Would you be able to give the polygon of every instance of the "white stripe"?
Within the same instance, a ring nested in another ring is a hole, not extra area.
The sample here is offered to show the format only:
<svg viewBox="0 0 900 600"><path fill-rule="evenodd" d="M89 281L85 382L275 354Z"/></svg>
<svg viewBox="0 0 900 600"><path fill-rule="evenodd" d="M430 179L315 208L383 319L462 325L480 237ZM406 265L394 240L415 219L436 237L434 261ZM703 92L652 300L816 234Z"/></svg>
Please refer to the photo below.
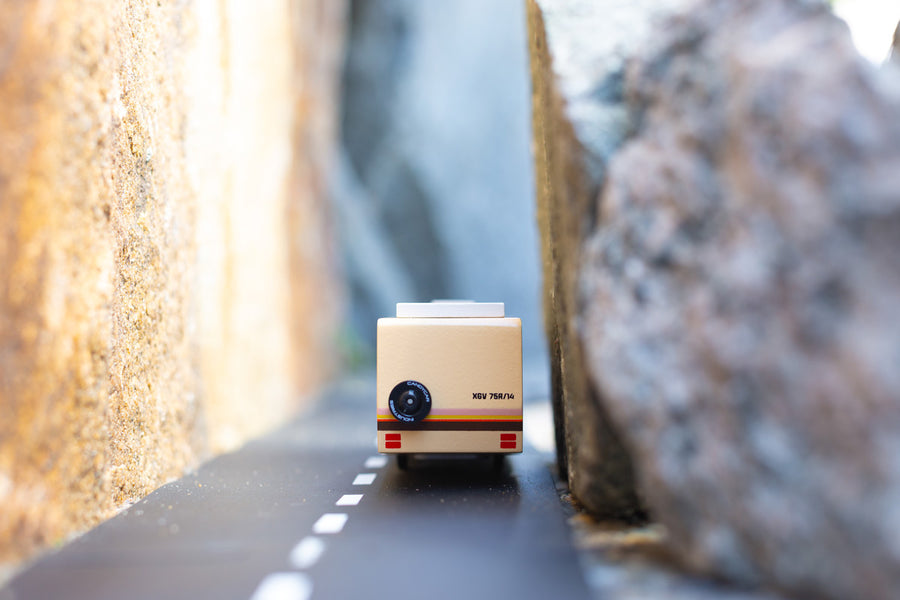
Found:
<svg viewBox="0 0 900 600"><path fill-rule="evenodd" d="M324 541L319 538L312 536L307 536L300 541L292 550L289 556L290 565L298 569L307 569L317 562L324 551L325 547Z"/></svg>
<svg viewBox="0 0 900 600"><path fill-rule="evenodd" d="M365 462L365 468L370 469L377 469L386 466L388 460L387 456L380 455L369 457Z"/></svg>
<svg viewBox="0 0 900 600"><path fill-rule="evenodd" d="M312 592L312 583L309 577L301 573L281 572L267 575L260 583L250 600L307 600Z"/></svg>
<svg viewBox="0 0 900 600"><path fill-rule="evenodd" d="M356 506L360 501L363 497L363 494L347 494L342 496L336 503L337 506Z"/></svg>
<svg viewBox="0 0 900 600"><path fill-rule="evenodd" d="M363 473L357 475L353 481L352 485L371 485L376 478L376 474L372 473Z"/></svg>
<svg viewBox="0 0 900 600"><path fill-rule="evenodd" d="M396 318L445 318L449 317L464 318L503 318L505 314L505 305L501 302L480 302L454 300L413 303L396 303Z"/></svg>
<svg viewBox="0 0 900 600"><path fill-rule="evenodd" d="M340 532L348 519L348 515L344 513L326 513L319 518L313 526L313 533L320 534L335 534Z"/></svg>

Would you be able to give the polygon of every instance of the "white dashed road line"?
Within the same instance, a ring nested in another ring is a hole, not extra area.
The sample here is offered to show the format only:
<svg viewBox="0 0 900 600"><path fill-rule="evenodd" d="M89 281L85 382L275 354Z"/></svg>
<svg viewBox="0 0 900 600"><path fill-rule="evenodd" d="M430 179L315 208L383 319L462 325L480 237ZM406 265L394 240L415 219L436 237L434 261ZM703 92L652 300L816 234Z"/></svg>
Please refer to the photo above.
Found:
<svg viewBox="0 0 900 600"><path fill-rule="evenodd" d="M312 529L314 534L335 534L341 532L349 516L345 513L326 513L319 518L314 524Z"/></svg>
<svg viewBox="0 0 900 600"><path fill-rule="evenodd" d="M356 476L352 484L353 485L371 485L376 478L376 474L372 473L361 473Z"/></svg>
<svg viewBox="0 0 900 600"><path fill-rule="evenodd" d="M368 469L377 469L386 466L388 461L388 457L383 455L368 457L365 462L364 467Z"/></svg>
<svg viewBox="0 0 900 600"><path fill-rule="evenodd" d="M358 505L360 501L363 497L363 494L347 494L342 496L336 503L337 506L354 506Z"/></svg>
<svg viewBox="0 0 900 600"><path fill-rule="evenodd" d="M262 580L250 600L308 600L312 593L313 583L307 574L296 572L277 572L268 575ZM316 563L324 552L326 545L322 539L314 536L306 536L289 553L289 561L292 567L299 570L308 569ZM349 517L347 513L325 513L312 525L313 534L326 535L341 533ZM357 506L365 494L344 494L335 502L336 506ZM365 469L379 469L387 465L388 457L383 455L377 455L367 458L364 465ZM376 473L361 473L356 475L351 485L358 486L372 485L376 477Z"/></svg>
<svg viewBox="0 0 900 600"><path fill-rule="evenodd" d="M306 574L293 572L278 572L267 575L261 582L250 600L307 600L312 592L312 582Z"/></svg>
<svg viewBox="0 0 900 600"><path fill-rule="evenodd" d="M308 536L304 538L294 547L289 556L289 560L292 566L298 569L306 569L312 566L318 561L325 549L325 542L319 538L312 536Z"/></svg>

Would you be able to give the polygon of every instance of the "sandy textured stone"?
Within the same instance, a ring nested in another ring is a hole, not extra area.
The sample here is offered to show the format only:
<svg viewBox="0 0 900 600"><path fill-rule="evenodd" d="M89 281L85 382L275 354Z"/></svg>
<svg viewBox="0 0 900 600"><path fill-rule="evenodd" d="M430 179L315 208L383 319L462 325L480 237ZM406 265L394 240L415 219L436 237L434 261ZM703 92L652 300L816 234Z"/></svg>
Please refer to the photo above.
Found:
<svg viewBox="0 0 900 600"><path fill-rule="evenodd" d="M17 560L87 527L209 455L283 419L296 404L298 393L315 382L329 356L323 342L334 321L327 311L309 326L310 297L334 298L337 286L323 265L329 265L321 191L322 158L330 147L334 76L340 32L339 3L241 2L174 4L135 0L128 2L12 2L0 7L0 277L0 550L0 561Z"/></svg>
<svg viewBox="0 0 900 600"><path fill-rule="evenodd" d="M654 46L636 61L625 84L635 134L612 160L582 276L586 350L592 375L634 455L641 487L653 513L668 529L672 545L689 565L745 582L771 584L801 597L892 598L900 587L900 319L900 88L895 73L874 68L856 54L845 26L821 3L774 0L753 3L707 0L662 28Z"/></svg>
<svg viewBox="0 0 900 600"><path fill-rule="evenodd" d="M199 3L189 15L191 37L184 57L187 121L184 141L196 202L197 252L197 340L211 448L226 450L277 422L296 405L298 390L307 390L320 379L331 358L330 349L339 306L324 179L335 134L337 86L340 63L344 4L324 1L274 2L262 6L235 0L228 4Z"/></svg>

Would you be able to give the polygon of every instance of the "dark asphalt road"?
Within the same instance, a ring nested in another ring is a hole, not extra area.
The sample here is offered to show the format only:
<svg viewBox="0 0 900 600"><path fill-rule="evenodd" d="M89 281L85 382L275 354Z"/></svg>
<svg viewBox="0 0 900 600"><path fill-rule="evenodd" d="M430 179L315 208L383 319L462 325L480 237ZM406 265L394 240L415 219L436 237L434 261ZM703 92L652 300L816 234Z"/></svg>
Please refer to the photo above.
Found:
<svg viewBox="0 0 900 600"><path fill-rule="evenodd" d="M534 449L508 458L503 474L492 473L487 463L457 460L417 461L407 473L374 452L375 424L371 385L358 384L334 389L292 425L209 462L193 474L160 488L137 504L24 571L0 591L0 599L208 598L269 600L316 598L466 598L587 598L588 594L546 461Z"/></svg>

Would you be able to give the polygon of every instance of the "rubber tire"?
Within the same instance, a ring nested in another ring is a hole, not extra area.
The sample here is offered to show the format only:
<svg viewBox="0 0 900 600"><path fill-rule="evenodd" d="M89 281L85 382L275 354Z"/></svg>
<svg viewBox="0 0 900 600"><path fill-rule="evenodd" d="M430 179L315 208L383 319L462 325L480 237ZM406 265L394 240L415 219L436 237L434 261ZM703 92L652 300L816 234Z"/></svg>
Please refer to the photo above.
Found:
<svg viewBox="0 0 900 600"><path fill-rule="evenodd" d="M396 460L398 469L402 471L407 471L409 467L409 455L404 453L396 454Z"/></svg>
<svg viewBox="0 0 900 600"><path fill-rule="evenodd" d="M505 461L506 455L498 453L499 454L494 454L491 458L491 468L494 473L500 473L504 471L505 465Z"/></svg>

